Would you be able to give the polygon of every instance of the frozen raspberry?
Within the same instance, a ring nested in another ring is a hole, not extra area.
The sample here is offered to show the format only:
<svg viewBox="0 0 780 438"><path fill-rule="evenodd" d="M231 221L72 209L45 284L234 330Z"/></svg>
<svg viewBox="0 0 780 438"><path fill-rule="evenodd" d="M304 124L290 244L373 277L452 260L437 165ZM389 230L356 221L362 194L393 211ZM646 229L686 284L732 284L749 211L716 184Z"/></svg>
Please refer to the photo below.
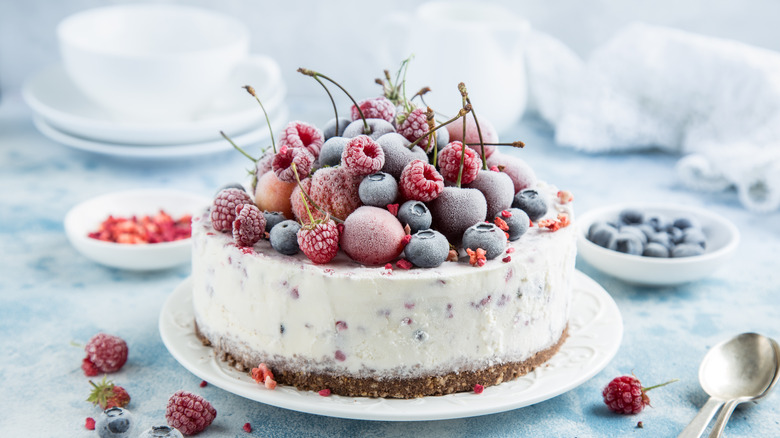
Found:
<svg viewBox="0 0 780 438"><path fill-rule="evenodd" d="M433 217L433 228L439 231L447 238L449 242L456 245L460 243L464 233L469 227L485 220L487 212L487 206L484 195L476 189L445 187L438 198L432 201L428 205Z"/></svg>
<svg viewBox="0 0 780 438"><path fill-rule="evenodd" d="M395 118L395 106L386 98L380 95L380 97L363 100L359 104L360 109L366 119L383 119L388 122L392 123ZM355 105L352 105L351 110L352 121L360 119L360 115Z"/></svg>
<svg viewBox="0 0 780 438"><path fill-rule="evenodd" d="M296 182L295 175L291 164L295 163L297 172L300 179L306 178L310 174L315 158L309 150L304 148L294 148L284 145L274 157L272 164L272 168L279 180L286 182Z"/></svg>
<svg viewBox="0 0 780 438"><path fill-rule="evenodd" d="M382 170L397 179L399 178L404 168L408 163L417 159L427 161L428 158L424 150L418 146L409 149L410 142L400 134L394 132L383 135L376 140L378 144L382 147L385 157L385 163Z"/></svg>
<svg viewBox="0 0 780 438"><path fill-rule="evenodd" d="M417 108L407 115L403 121L399 126L397 132L402 135L411 142L413 142L419 138L425 136L428 132L429 127L427 121L426 110L422 108ZM428 144L428 139L425 138L418 143L421 148L426 149Z"/></svg>
<svg viewBox="0 0 780 438"><path fill-rule="evenodd" d="M437 198L444 188L443 178L433 166L422 160L415 160L406 165L402 172L399 183L402 195L407 199L427 202Z"/></svg>
<svg viewBox="0 0 780 438"><path fill-rule="evenodd" d="M373 140L369 136L361 135L351 139L346 145L343 151L341 161L349 172L356 175L365 176L379 171L384 166L384 153L381 147Z"/></svg>
<svg viewBox="0 0 780 438"><path fill-rule="evenodd" d="M334 221L329 218L326 222L320 221L316 221L301 228L298 232L298 243L300 248L309 259L316 264L323 264L328 262L334 258L338 251L339 235L338 230Z"/></svg>
<svg viewBox="0 0 780 438"><path fill-rule="evenodd" d="M650 405L650 401L646 393L647 391L676 381L676 379L662 384L646 388L642 387L641 383L637 377L632 375L618 377L609 382L602 392L603 399L608 408L616 413L625 414L636 414L642 411L646 405Z"/></svg>
<svg viewBox="0 0 780 438"><path fill-rule="evenodd" d="M463 144L458 141L453 141L448 144L440 153L438 158L439 162L439 169L442 176L446 181L456 183L460 172ZM481 160L478 154L469 148L465 148L465 157L463 161L463 169L461 177L461 184L469 184L475 180L479 171L481 164Z"/></svg>
<svg viewBox="0 0 780 438"><path fill-rule="evenodd" d="M496 166L500 171L505 173L511 178L514 185L514 189L515 193L527 188L535 186L537 181L535 173L531 167L521 159L515 156L497 152L490 155L487 159L487 163L489 167Z"/></svg>
<svg viewBox="0 0 780 438"><path fill-rule="evenodd" d="M199 433L207 428L212 422L216 416L217 412L210 403L201 397L195 394L180 390L173 394L170 398L167 405L165 415L168 425L178 430L186 435L191 435Z"/></svg>
<svg viewBox="0 0 780 438"><path fill-rule="evenodd" d="M403 227L396 217L387 210L371 206L362 206L347 217L344 223L344 231L341 237L341 247L350 258L364 265L382 265L396 258L403 249L403 241L405 234Z"/></svg>
<svg viewBox="0 0 780 438"><path fill-rule="evenodd" d="M474 180L470 183L464 184L464 187L477 189L484 194L487 204L487 218L492 218L501 214L501 212L510 208L514 199L514 185L510 177L506 173L490 171L480 170Z"/></svg>
<svg viewBox="0 0 780 438"><path fill-rule="evenodd" d="M255 177L258 178L264 174L272 169L272 164L275 156L272 150L268 150L256 161L255 166Z"/></svg>
<svg viewBox="0 0 780 438"><path fill-rule="evenodd" d="M353 174L343 167L319 169L312 177L309 195L316 204L336 218L343 220L361 205L359 193L359 185L364 177ZM316 208L309 206L314 216Z"/></svg>
<svg viewBox="0 0 780 438"><path fill-rule="evenodd" d="M253 204L252 198L244 191L232 188L220 191L214 200L210 216L213 228L217 231L228 231L232 230L232 225L235 218L237 206L245 204Z"/></svg>
<svg viewBox="0 0 780 438"><path fill-rule="evenodd" d="M481 150L479 134L473 115L466 115L466 144L476 144L468 147L470 147L481 156ZM483 116L479 116L479 129L481 130L483 143L497 143L499 139L497 132L491 123ZM461 119L446 126L449 136L450 142L455 141L463 141L463 120ZM486 158L490 157L498 148L492 145L484 145L485 153Z"/></svg>
<svg viewBox="0 0 780 438"><path fill-rule="evenodd" d="M118 371L126 363L128 355L128 347L124 340L116 336L103 333L98 333L90 339L85 348L87 355L81 368L88 362L101 373L110 373Z"/></svg>
<svg viewBox="0 0 780 438"><path fill-rule="evenodd" d="M324 142L324 137L321 131L314 126L300 121L293 121L286 126L282 134L280 141L280 147L286 145L293 148L306 148L315 158L319 156L320 149Z"/></svg>
<svg viewBox="0 0 780 438"><path fill-rule="evenodd" d="M233 223L233 236L237 245L241 247L251 247L256 243L264 236L266 221L264 216L254 204L244 204L236 207L236 218Z"/></svg>

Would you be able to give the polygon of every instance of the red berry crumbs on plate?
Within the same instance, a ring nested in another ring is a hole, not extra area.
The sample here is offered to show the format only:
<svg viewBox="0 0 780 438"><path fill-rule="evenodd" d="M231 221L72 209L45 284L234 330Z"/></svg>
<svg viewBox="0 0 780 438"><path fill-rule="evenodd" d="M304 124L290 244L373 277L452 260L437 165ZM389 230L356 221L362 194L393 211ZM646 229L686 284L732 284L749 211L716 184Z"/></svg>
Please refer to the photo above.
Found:
<svg viewBox="0 0 780 438"><path fill-rule="evenodd" d="M248 433L250 433L252 432L252 428L250 423L248 422L243 425L243 430Z"/></svg>
<svg viewBox="0 0 780 438"><path fill-rule="evenodd" d="M318 392L318 393L320 396L327 397L331 395L331 390L329 389L323 389Z"/></svg>
<svg viewBox="0 0 780 438"><path fill-rule="evenodd" d="M85 428L88 430L95 430L95 421L93 418L89 417L87 417L85 423Z"/></svg>
<svg viewBox="0 0 780 438"><path fill-rule="evenodd" d="M256 368L252 368L250 373L252 378L258 383L266 385L268 388L268 379L274 380L274 377L273 373L268 366L264 363L260 363ZM273 385L275 388L275 380ZM272 387L268 389L273 389Z"/></svg>
<svg viewBox="0 0 780 438"><path fill-rule="evenodd" d="M473 389L476 394L481 394L484 390L484 386L480 384L475 384Z"/></svg>
<svg viewBox="0 0 780 438"><path fill-rule="evenodd" d="M502 259L503 262L507 263L511 261L511 256L507 256Z"/></svg>
<svg viewBox="0 0 780 438"><path fill-rule="evenodd" d="M204 380L198 385L202 388L207 386L207 382Z"/></svg>
<svg viewBox="0 0 780 438"><path fill-rule="evenodd" d="M161 210L158 214L151 216L132 216L128 218L110 216L102 222L96 231L88 233L88 237L99 240L116 243L132 244L159 243L191 238L191 215L184 215L178 219L173 219L166 211Z"/></svg>

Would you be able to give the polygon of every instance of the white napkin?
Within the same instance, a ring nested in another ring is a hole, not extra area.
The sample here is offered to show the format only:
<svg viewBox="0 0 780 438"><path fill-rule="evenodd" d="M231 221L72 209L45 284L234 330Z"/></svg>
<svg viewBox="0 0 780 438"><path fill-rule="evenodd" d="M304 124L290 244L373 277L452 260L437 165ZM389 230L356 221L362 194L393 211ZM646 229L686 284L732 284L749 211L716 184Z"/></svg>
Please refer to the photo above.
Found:
<svg viewBox="0 0 780 438"><path fill-rule="evenodd" d="M656 26L633 24L618 32L615 37L596 50L586 62L554 38L537 32L532 34L526 53L531 107L553 125L557 143L588 151L595 152L657 148L681 154L693 154L682 159L676 168L681 182L692 189L713 191L736 187L741 201L747 208L759 211L772 211L780 208L780 53L729 41Z"/></svg>

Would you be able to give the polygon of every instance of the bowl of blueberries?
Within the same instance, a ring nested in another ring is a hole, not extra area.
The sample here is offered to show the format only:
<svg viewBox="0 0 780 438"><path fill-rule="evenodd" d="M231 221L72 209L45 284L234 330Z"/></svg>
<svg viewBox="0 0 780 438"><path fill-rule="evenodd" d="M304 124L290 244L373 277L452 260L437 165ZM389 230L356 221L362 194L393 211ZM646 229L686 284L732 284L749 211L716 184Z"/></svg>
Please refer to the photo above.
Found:
<svg viewBox="0 0 780 438"><path fill-rule="evenodd" d="M725 218L704 209L687 206L663 204L619 204L592 210L579 217L578 252L587 263L608 274L628 282L641 285L666 286L684 283L700 279L709 275L718 269L736 249L740 239L737 227Z"/></svg>

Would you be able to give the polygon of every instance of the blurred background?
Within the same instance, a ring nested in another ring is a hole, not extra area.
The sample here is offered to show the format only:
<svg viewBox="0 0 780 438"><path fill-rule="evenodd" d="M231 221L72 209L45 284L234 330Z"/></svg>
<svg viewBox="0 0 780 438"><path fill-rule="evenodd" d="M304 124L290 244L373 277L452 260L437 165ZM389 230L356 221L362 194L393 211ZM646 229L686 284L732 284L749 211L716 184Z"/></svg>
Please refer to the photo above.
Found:
<svg viewBox="0 0 780 438"><path fill-rule="evenodd" d="M382 74L376 57L388 35L381 35L378 23L390 14L414 12L420 1L400 0L389 2L347 0L311 1L190 0L165 2L202 6L228 13L245 21L252 31L252 52L271 55L280 64L291 95L320 95L322 91L294 71L305 62L307 66L344 80L359 98L376 94L379 88L367 78L367 74ZM653 2L600 0L494 0L529 21L533 28L554 36L584 57L607 40L620 28L633 21L664 25L707 35L733 39L780 52L777 23L780 16L780 2L773 0L658 0ZM26 77L59 59L55 31L58 22L74 12L104 5L138 2L94 0L24 0L0 0L0 85L4 96L17 93ZM453 65L464 60L452 60Z"/></svg>

